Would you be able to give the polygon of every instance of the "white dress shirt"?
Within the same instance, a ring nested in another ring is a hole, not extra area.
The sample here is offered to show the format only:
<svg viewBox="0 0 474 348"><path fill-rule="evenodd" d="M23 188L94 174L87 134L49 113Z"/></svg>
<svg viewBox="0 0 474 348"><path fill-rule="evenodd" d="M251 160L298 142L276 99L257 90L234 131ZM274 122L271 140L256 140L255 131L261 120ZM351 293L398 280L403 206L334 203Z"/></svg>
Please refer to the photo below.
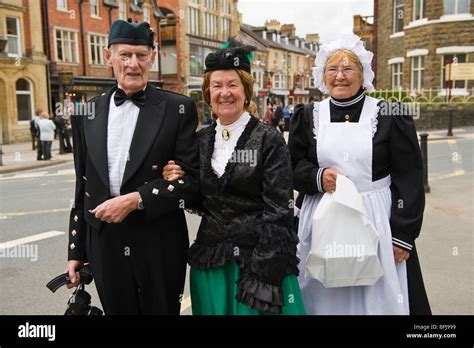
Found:
<svg viewBox="0 0 474 348"><path fill-rule="evenodd" d="M214 149L211 161L212 167L219 177L220 177L224 174L226 166L233 153L238 140L242 134L251 117L248 112L244 112L235 122L229 125L223 126L217 118ZM223 139L222 133L225 128L229 133L229 138L227 141Z"/></svg>
<svg viewBox="0 0 474 348"><path fill-rule="evenodd" d="M132 101L127 100L121 105L117 107L114 101L115 91L110 99L107 135L107 152L110 192L110 196L119 196L123 177L127 161L129 160L129 151L137 121L140 109Z"/></svg>

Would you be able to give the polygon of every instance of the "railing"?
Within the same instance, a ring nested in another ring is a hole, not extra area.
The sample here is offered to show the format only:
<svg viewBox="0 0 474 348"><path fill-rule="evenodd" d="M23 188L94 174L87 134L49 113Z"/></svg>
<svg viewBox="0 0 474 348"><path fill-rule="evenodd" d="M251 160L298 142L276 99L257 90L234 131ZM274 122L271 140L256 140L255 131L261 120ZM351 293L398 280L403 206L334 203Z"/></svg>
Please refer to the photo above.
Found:
<svg viewBox="0 0 474 348"><path fill-rule="evenodd" d="M421 104L441 104L447 105L448 103L446 94L448 90L438 88L436 89L424 89L416 91L410 90L388 90L390 89L382 90L377 90L368 94L370 96L392 102L414 103ZM474 104L474 87L469 90L466 89L467 95L460 96L456 95L451 95L451 104Z"/></svg>

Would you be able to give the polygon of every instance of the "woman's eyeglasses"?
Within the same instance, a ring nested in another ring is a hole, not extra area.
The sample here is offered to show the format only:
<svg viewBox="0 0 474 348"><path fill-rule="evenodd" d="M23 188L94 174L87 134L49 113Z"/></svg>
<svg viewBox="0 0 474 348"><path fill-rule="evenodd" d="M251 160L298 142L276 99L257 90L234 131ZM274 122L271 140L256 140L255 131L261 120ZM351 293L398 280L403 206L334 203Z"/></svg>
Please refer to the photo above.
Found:
<svg viewBox="0 0 474 348"><path fill-rule="evenodd" d="M333 77L337 76L338 72L341 71L345 77L348 77L353 75L356 71L354 68L350 67L345 67L341 69L340 69L336 67L328 67L330 68L326 68L325 73L329 76Z"/></svg>

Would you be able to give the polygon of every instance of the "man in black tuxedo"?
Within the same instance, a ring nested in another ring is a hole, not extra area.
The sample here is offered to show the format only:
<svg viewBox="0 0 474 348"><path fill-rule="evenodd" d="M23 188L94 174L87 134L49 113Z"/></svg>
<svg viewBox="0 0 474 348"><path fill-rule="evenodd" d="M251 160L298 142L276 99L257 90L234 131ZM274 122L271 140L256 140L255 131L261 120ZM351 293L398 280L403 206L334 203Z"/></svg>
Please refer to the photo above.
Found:
<svg viewBox="0 0 474 348"><path fill-rule="evenodd" d="M157 89L148 82L148 72L154 61L156 52L153 47L153 34L148 23L134 24L119 20L114 22L110 30L108 47L103 51L109 66L113 67L118 86L92 100L93 106L82 109L93 110L93 114L72 116L74 153L76 176L75 204L70 216L70 220L67 270L71 280L70 288L80 283L77 269L86 263L90 264L102 306L106 314L179 314L185 279L186 263L185 257L188 246L187 227L183 208L199 193L199 172L198 145L195 131L198 123L196 108L191 98ZM162 177L162 168L170 160L175 160L187 173L180 180L168 181Z"/></svg>

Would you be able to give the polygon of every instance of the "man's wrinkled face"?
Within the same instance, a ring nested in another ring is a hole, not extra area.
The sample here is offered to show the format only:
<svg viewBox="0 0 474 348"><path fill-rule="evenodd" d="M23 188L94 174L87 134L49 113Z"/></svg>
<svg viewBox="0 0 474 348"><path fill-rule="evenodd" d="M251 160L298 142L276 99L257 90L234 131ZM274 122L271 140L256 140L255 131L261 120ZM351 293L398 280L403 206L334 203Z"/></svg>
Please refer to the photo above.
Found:
<svg viewBox="0 0 474 348"><path fill-rule="evenodd" d="M111 49L105 48L104 53L108 65L113 67L115 77L118 83L128 96L143 89L147 83L149 70L153 64L157 52L148 46L143 45L113 44L110 48Z"/></svg>

